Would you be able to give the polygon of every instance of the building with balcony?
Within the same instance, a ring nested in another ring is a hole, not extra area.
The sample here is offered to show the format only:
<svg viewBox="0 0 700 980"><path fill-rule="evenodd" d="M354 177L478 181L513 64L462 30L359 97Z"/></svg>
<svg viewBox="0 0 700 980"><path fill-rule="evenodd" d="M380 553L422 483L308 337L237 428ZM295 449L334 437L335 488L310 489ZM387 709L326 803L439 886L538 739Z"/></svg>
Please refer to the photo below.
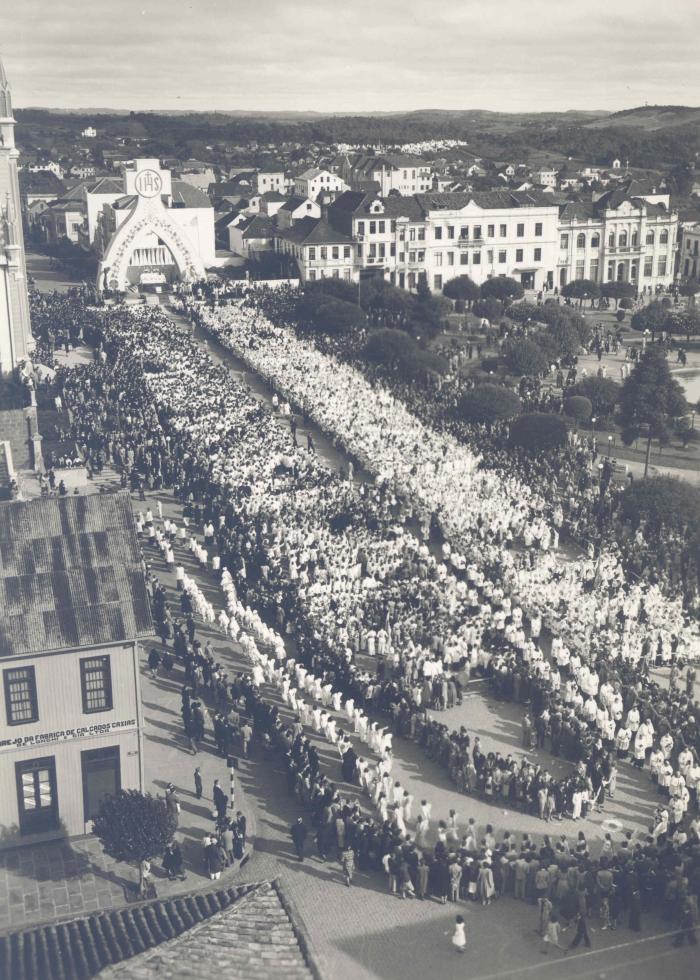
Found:
<svg viewBox="0 0 700 980"><path fill-rule="evenodd" d="M562 206L559 218L559 245L557 265L557 286L562 286L573 279L589 279L595 282L630 282L640 290L667 286L673 281L679 216L654 194L652 200L631 195L622 187L596 196L594 200L571 203Z"/></svg>
<svg viewBox="0 0 700 980"><path fill-rule="evenodd" d="M355 244L352 237L338 230L322 218L304 217L286 229L278 229L275 234L275 251L279 254L288 257L290 266L294 266L303 283L324 278L337 278L356 281L359 277L355 255Z"/></svg>
<svg viewBox="0 0 700 980"><path fill-rule="evenodd" d="M2 704L0 711L0 828L3 841L42 840L85 834L103 796L121 789L144 789L138 640L153 632L141 558L128 493L0 502L0 670L2 674Z"/></svg>
<svg viewBox="0 0 700 980"><path fill-rule="evenodd" d="M450 279L467 274L478 284L494 276L513 276L527 288L542 288L545 283L553 284L556 262L558 205L547 194L496 191L482 193L454 192L382 197L354 192L341 195L329 209L329 221L357 240L357 261L364 269L373 267L393 284L402 288L415 289L422 275L431 289L439 293Z"/></svg>

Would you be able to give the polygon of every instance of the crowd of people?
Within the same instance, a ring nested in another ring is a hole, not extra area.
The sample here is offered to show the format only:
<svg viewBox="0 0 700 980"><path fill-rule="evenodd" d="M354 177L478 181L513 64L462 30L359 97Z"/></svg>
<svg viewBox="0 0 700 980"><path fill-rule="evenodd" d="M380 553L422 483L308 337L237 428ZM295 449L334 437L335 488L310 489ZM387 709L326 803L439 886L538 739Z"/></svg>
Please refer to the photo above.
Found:
<svg viewBox="0 0 700 980"><path fill-rule="evenodd" d="M85 311L79 304L75 314L98 355L91 364L57 373L56 383L70 415L70 433L88 460L102 455L134 489L172 487L193 523L206 529L197 559L221 572L230 595L218 625L242 641L244 628L258 633L270 650L267 670L282 670L285 637L296 644L296 664L286 666L290 694L300 668L313 678L313 705L300 710L300 725L324 726L330 741L341 742L337 713L352 703L352 724L384 765L391 760L390 742L371 717L387 715L396 733L418 739L464 790L501 800L505 787L525 809L543 801L542 818L579 814L613 778L620 734L638 718L652 742L644 747L643 765L660 749L672 768L667 827L634 849L635 860L657 860L695 872L697 831L686 814L676 821L670 799L688 794L687 810L698 803L692 782L700 748L693 699L674 690L659 696L648 674L653 659L675 663L690 651L681 605L653 589L627 583L614 555L566 563L557 556L553 531L536 496L514 478L501 482L458 444L421 426L398 400L334 363L307 361L308 385L300 373L294 342L248 307L226 307L235 319L218 334L255 358L283 397L278 412L269 410L158 309ZM558 788L535 766L482 753L466 732L450 733L426 712L458 700L466 678L474 671L486 673L500 696L530 702L533 729L561 754L583 747L565 787ZM354 480L348 468L339 474L297 443L292 405L301 406L376 476L373 483ZM295 787L308 803L331 791L313 778L313 758L296 733L289 746ZM259 694L253 675L251 701L260 701L258 727L273 726L275 745L287 731ZM377 825L401 828L395 801L384 795ZM202 619L216 616L193 585L183 590ZM484 894L499 886L477 849ZM443 533L442 550L431 549L429 535L437 517ZM547 657L542 640L544 618L556 634ZM279 363L289 355L286 381ZM347 396L345 409L337 402L338 391ZM424 534L411 530L417 518Z"/></svg>
<svg viewBox="0 0 700 980"><path fill-rule="evenodd" d="M597 441L575 439L560 451L534 456L510 446L508 424L477 425L464 420L458 409L462 397L474 381L454 365L437 387L417 380L409 384L384 371L379 382L433 430L451 435L478 455L478 469L495 470L499 478L512 477L528 486L538 496L545 499L544 510L547 519L596 554L603 546L615 554L628 576L658 585L667 594L680 597L691 612L700 610L700 580L694 552L675 528L636 527L621 518L620 499L625 486L610 480L610 467L600 458L596 480ZM218 298L211 293L205 312L201 304L184 297L181 305L195 319L209 325L222 319L232 325L241 315L236 306L257 310L254 322L261 325L262 336L267 337L265 319L288 329L295 325L296 295L292 289L250 289L244 302ZM377 370L357 356L362 338L353 335L347 338L316 336L314 341L306 341L377 383ZM564 396L532 379L524 379L528 384L520 393L526 410L562 411ZM591 341L601 353L620 344L616 334L594 331ZM563 392L578 379L575 365L564 378L563 370L555 371ZM639 348L630 345L624 351L633 360ZM524 332L529 328L516 324L514 330ZM650 553L658 559L652 562L646 559ZM605 375L604 364L598 372ZM481 345L469 345L478 351Z"/></svg>

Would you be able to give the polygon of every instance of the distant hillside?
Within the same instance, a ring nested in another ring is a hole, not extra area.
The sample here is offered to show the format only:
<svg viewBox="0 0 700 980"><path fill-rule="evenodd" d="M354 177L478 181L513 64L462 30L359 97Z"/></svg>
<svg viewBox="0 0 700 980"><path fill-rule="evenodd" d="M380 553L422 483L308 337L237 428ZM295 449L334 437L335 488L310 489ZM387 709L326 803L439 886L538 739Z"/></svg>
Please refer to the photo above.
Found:
<svg viewBox="0 0 700 980"><path fill-rule="evenodd" d="M588 129L597 129L615 127L637 128L652 131L694 124L700 124L700 107L676 106L645 106L624 110L610 114L606 117L595 119L584 124Z"/></svg>

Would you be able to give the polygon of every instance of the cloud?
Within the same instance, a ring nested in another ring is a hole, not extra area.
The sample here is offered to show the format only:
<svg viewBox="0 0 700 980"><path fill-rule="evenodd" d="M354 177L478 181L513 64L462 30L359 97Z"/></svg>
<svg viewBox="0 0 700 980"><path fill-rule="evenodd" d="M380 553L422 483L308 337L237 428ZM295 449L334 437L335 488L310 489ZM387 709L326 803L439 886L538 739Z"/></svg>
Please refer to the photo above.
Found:
<svg viewBox="0 0 700 980"><path fill-rule="evenodd" d="M256 0L94 0L87 8L83 0L22 0L3 33L3 56L13 87L15 104L76 107L101 105L138 109L161 108L203 109L240 108L366 111L429 107L511 109L620 108L640 99L658 103L698 101L700 76L696 50L700 27L700 5L686 0L665 0L661 14L657 0L592 0L579 6L547 0L456 0L442 6L421 0Z"/></svg>

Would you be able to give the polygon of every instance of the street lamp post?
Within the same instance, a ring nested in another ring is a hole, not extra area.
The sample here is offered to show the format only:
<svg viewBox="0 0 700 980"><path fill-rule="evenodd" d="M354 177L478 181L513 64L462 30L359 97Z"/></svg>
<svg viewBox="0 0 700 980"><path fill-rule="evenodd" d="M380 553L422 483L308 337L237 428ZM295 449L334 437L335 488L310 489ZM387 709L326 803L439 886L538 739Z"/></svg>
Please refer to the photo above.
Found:
<svg viewBox="0 0 700 980"><path fill-rule="evenodd" d="M613 436L609 434L608 439L608 458L610 458L611 454L611 449L613 440Z"/></svg>

